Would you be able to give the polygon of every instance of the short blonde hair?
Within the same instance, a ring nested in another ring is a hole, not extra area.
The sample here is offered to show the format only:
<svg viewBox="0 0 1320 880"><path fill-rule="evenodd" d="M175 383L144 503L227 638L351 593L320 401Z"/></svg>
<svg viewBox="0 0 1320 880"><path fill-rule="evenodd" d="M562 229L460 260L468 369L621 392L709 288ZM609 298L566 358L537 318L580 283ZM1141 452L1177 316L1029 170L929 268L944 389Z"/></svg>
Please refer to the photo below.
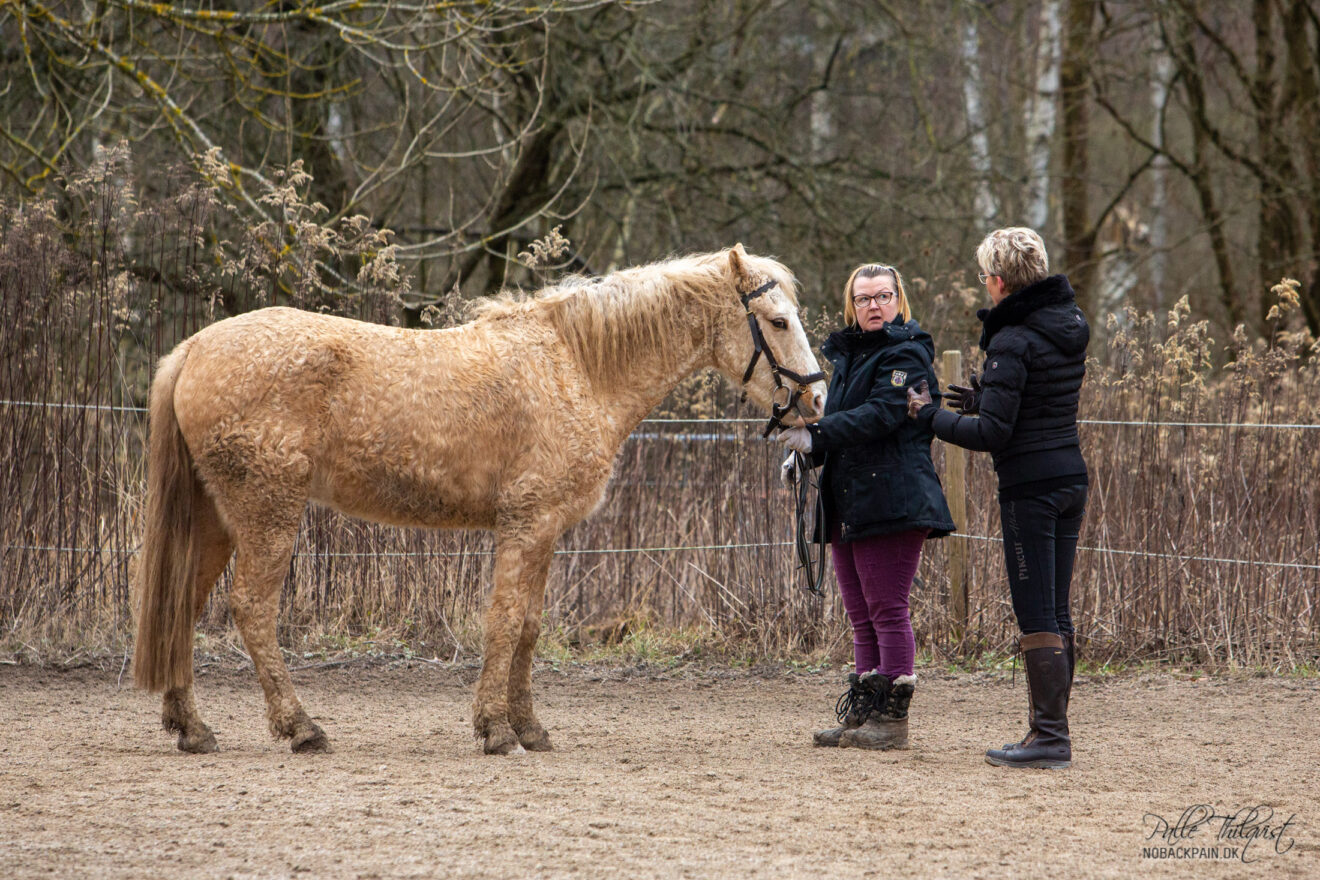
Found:
<svg viewBox="0 0 1320 880"><path fill-rule="evenodd" d="M977 248L976 259L983 274L999 276L1002 280L1006 291L1011 294L1047 277L1049 273L1048 255L1043 241L1038 233L1027 227L1011 227L996 230L987 235Z"/></svg>
<svg viewBox="0 0 1320 880"><path fill-rule="evenodd" d="M912 319L910 304L906 294L901 274L895 267L877 263L861 264L853 270L844 286L844 316L847 326L858 326L856 310L853 301L853 294L856 279L887 275L893 278L898 299L899 313L905 323Z"/></svg>

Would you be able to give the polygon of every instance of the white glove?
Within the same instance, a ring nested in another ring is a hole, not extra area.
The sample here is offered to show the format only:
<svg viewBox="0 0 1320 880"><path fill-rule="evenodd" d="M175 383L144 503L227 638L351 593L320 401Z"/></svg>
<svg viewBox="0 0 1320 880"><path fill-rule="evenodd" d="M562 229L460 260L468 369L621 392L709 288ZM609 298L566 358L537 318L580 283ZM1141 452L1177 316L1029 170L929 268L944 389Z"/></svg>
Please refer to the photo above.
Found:
<svg viewBox="0 0 1320 880"><path fill-rule="evenodd" d="M799 477L797 466L797 453L791 450L780 466L780 478L781 484L787 488L791 488L796 485Z"/></svg>
<svg viewBox="0 0 1320 880"><path fill-rule="evenodd" d="M802 453L804 456L810 454L812 447L812 441L810 433L806 427L793 427L780 432L778 439L789 449Z"/></svg>

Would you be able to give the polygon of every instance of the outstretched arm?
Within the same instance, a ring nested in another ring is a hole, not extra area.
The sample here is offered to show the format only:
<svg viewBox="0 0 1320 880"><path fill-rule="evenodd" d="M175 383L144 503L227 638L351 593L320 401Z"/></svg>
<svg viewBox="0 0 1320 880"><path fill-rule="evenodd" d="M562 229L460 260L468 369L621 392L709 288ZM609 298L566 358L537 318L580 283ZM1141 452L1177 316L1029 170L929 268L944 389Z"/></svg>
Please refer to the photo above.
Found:
<svg viewBox="0 0 1320 880"><path fill-rule="evenodd" d="M997 452L1006 445L1013 432L1028 371L1017 353L1001 352L990 355L981 382L979 415L957 414L941 409L932 402L921 407L915 417L928 425L936 436L945 441L970 450Z"/></svg>

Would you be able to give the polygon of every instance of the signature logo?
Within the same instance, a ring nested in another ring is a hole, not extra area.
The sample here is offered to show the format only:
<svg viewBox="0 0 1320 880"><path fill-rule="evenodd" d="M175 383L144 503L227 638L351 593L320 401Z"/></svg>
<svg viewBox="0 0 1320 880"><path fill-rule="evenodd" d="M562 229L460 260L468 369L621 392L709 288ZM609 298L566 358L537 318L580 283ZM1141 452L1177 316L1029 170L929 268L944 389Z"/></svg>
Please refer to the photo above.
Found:
<svg viewBox="0 0 1320 880"><path fill-rule="evenodd" d="M1157 814L1145 813L1142 823L1148 828L1147 841L1160 840L1164 845L1142 847L1142 858L1185 859L1236 859L1246 863L1257 861L1265 846L1270 846L1277 855L1292 850L1295 841L1290 829L1296 818L1295 812L1284 818L1268 805L1241 808L1233 812L1219 812L1215 806L1207 804L1189 806L1173 821Z"/></svg>

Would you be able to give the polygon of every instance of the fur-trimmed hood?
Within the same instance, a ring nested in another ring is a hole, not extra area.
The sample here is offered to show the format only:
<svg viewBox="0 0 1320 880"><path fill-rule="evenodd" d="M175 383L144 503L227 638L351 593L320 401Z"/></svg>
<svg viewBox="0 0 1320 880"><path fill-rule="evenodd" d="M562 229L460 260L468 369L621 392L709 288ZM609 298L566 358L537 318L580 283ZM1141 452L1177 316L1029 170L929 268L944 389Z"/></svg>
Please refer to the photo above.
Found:
<svg viewBox="0 0 1320 880"><path fill-rule="evenodd" d="M1027 325L1048 338L1065 354L1076 354L1085 351L1089 340L1089 326L1076 308L1076 296L1066 275L1060 274L1050 276L1009 295L992 308L978 310L977 315L984 325L979 345L982 350L987 350L994 335L1006 327L1016 325Z"/></svg>

